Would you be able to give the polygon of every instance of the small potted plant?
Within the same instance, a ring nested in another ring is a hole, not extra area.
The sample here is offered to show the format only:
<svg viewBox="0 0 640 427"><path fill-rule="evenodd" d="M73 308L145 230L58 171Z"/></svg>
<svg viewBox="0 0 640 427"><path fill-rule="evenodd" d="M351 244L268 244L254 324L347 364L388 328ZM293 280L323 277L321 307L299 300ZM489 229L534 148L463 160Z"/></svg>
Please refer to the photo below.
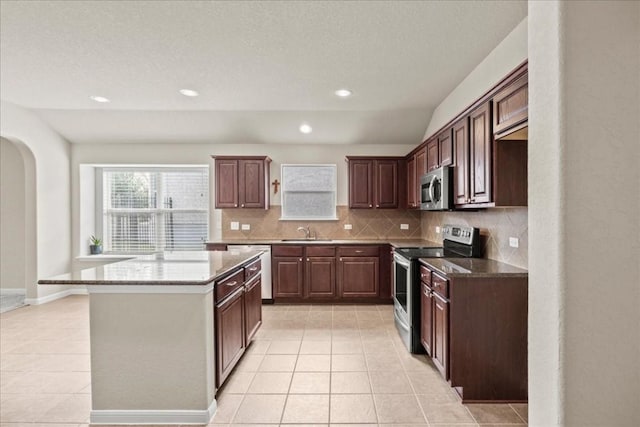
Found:
<svg viewBox="0 0 640 427"><path fill-rule="evenodd" d="M102 239L92 235L90 239L91 244L90 245L90 253L91 255L102 254L103 249L102 244Z"/></svg>

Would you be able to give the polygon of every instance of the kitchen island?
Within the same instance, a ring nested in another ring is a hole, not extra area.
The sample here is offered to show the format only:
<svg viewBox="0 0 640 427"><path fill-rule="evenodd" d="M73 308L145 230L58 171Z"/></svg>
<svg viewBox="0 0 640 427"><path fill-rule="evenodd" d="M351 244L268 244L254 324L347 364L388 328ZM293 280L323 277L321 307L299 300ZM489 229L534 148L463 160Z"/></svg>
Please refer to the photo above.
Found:
<svg viewBox="0 0 640 427"><path fill-rule="evenodd" d="M89 293L90 309L92 407L90 422L94 424L207 424L216 410L216 335L214 296L218 284L227 287L227 278L244 276L244 267L255 264L261 251L195 251L191 252L166 252L74 272L40 280L39 284L85 285Z"/></svg>

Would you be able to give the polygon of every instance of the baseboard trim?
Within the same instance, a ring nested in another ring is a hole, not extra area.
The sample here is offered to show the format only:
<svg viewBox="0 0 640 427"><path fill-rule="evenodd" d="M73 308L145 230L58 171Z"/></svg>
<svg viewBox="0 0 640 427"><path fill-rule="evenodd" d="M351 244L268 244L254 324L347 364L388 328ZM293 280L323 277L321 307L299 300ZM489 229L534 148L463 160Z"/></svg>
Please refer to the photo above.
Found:
<svg viewBox="0 0 640 427"><path fill-rule="evenodd" d="M30 305L39 305L43 304L72 295L89 295L85 287L79 288L69 289L52 294L46 296L35 298L25 298L25 304Z"/></svg>
<svg viewBox="0 0 640 427"><path fill-rule="evenodd" d="M109 424L107 425L130 424L152 424L177 425L194 424L207 425L213 417L217 408L217 403L215 398L207 410L92 410L90 414L90 423L98 425Z"/></svg>

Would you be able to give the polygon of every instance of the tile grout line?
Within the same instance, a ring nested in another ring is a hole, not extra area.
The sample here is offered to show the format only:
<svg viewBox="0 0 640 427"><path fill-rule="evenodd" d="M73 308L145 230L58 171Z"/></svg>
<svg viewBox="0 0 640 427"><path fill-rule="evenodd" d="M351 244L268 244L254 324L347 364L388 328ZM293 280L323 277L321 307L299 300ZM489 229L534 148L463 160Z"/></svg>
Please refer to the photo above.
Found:
<svg viewBox="0 0 640 427"><path fill-rule="evenodd" d="M511 403L508 403L509 406L523 422L526 425L528 425L528 421L523 418L518 411L516 411L514 407L513 407Z"/></svg>

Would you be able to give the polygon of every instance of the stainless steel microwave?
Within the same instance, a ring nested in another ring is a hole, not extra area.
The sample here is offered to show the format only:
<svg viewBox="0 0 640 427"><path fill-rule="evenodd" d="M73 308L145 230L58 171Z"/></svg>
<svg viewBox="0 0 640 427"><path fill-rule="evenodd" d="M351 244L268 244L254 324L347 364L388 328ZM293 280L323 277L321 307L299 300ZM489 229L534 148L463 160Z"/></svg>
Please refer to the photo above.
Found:
<svg viewBox="0 0 640 427"><path fill-rule="evenodd" d="M453 199L453 190L452 173L453 171L451 166L444 166L433 170L422 176L420 181L421 189L421 210L449 210L454 208Z"/></svg>

